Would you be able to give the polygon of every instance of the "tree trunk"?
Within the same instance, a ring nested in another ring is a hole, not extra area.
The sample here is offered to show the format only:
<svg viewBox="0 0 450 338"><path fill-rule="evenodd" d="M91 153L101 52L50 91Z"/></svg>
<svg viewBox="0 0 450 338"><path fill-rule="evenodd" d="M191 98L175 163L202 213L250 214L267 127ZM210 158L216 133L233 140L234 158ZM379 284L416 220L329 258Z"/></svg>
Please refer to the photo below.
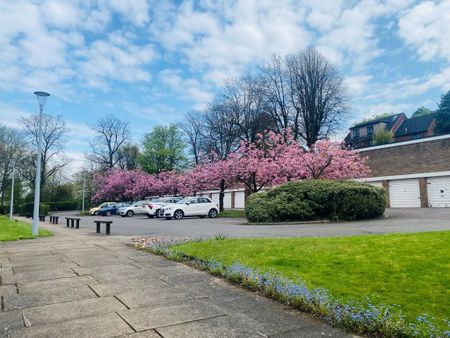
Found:
<svg viewBox="0 0 450 338"><path fill-rule="evenodd" d="M222 179L220 185L219 202L219 209L221 213L224 209L224 205L225 187L225 181L226 180Z"/></svg>

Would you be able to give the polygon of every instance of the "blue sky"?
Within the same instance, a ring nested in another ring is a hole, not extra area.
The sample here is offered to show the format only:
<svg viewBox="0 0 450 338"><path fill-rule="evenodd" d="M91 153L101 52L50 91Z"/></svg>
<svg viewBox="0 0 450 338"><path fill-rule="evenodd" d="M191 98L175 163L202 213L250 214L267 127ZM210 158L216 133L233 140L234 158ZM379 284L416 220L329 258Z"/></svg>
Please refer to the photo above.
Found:
<svg viewBox="0 0 450 338"><path fill-rule="evenodd" d="M292 1L274 0L195 1L97 0L63 1L55 0L0 2L0 124L18 126L17 118L37 112L37 103L32 93L37 89L52 93L44 110L51 115L62 114L69 130L66 151L75 168L82 166L88 140L92 135L86 125L110 113L129 120L134 140L138 142L155 125L181 121L184 112L204 108L225 81L262 62L273 53L284 55L312 46L316 47L338 67L350 90L352 117L349 124L363 117L385 112L404 112L409 114L422 105L435 109L441 93L450 89L450 1L415 1L401 0L379 1L320 1L312 0Z"/></svg>

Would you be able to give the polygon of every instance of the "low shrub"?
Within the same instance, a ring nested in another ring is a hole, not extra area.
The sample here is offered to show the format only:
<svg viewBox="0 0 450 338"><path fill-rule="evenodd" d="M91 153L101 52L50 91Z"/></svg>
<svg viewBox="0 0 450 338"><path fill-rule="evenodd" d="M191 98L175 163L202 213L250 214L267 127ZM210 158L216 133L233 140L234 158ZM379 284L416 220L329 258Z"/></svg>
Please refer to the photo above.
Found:
<svg viewBox="0 0 450 338"><path fill-rule="evenodd" d="M18 212L20 216L31 217L33 214L34 203L27 203L20 205L18 208ZM41 216L48 215L49 213L49 205L42 203L40 205L40 209L39 213Z"/></svg>
<svg viewBox="0 0 450 338"><path fill-rule="evenodd" d="M9 205L2 205L4 206L0 206L0 215L4 215L9 213L10 209Z"/></svg>
<svg viewBox="0 0 450 338"><path fill-rule="evenodd" d="M49 206L49 210L52 211L66 211L77 210L80 202L76 201L58 201L56 202L44 202Z"/></svg>
<svg viewBox="0 0 450 338"><path fill-rule="evenodd" d="M305 181L289 182L264 193L253 194L247 199L246 214L247 218L252 222L302 221L323 219L336 220L353 220L378 218L384 214L386 203L386 195L384 189L367 184L353 181L323 180L303 180Z"/></svg>

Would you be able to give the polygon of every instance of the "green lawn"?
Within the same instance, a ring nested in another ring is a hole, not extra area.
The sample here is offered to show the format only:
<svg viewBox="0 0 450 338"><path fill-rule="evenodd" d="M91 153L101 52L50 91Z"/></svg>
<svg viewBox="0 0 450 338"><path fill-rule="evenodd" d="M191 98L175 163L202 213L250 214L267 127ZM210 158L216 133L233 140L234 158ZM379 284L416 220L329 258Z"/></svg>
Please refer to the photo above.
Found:
<svg viewBox="0 0 450 338"><path fill-rule="evenodd" d="M4 216L0 216L0 241L12 241L22 239L29 239L36 238L32 234L31 225L27 223L19 221L10 221L8 217ZM53 234L47 230L41 229L39 232L39 237L51 236Z"/></svg>
<svg viewBox="0 0 450 338"><path fill-rule="evenodd" d="M230 239L191 243L176 247L177 251L206 260L214 259L227 264L237 262L257 269L261 272L269 272L279 274L294 280L300 277L310 288L323 287L328 289L333 297L343 300L362 300L367 296L376 304L395 304L400 305L405 315L411 320L424 313L436 317L436 322L441 326L441 319L450 319L450 231L425 233L378 235L331 238L250 239Z"/></svg>
<svg viewBox="0 0 450 338"><path fill-rule="evenodd" d="M245 210L243 209L229 209L221 212L220 211L219 217L236 218L245 218Z"/></svg>

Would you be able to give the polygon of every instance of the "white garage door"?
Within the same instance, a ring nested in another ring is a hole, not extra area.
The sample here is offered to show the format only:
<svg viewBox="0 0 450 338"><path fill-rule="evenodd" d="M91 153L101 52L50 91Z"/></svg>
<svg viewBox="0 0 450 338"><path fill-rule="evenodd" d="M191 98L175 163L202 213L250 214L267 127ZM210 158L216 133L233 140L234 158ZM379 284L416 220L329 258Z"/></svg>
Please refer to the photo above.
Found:
<svg viewBox="0 0 450 338"><path fill-rule="evenodd" d="M235 194L235 208L240 209L246 208L245 207L245 191L236 191Z"/></svg>
<svg viewBox="0 0 450 338"><path fill-rule="evenodd" d="M390 207L395 208L421 207L420 195L419 180L417 179L410 179L406 180L397 180L389 182L389 191Z"/></svg>
<svg viewBox="0 0 450 338"><path fill-rule="evenodd" d="M220 196L218 192L216 193L212 193L212 198L211 198L213 202L215 202L218 206L219 204L219 202Z"/></svg>
<svg viewBox="0 0 450 338"><path fill-rule="evenodd" d="M450 175L445 177L439 177L427 178L427 185L428 201L429 207L450 207Z"/></svg>
<svg viewBox="0 0 450 338"><path fill-rule="evenodd" d="M231 203L232 193L230 192L225 192L224 199L224 208L229 209L231 208Z"/></svg>

